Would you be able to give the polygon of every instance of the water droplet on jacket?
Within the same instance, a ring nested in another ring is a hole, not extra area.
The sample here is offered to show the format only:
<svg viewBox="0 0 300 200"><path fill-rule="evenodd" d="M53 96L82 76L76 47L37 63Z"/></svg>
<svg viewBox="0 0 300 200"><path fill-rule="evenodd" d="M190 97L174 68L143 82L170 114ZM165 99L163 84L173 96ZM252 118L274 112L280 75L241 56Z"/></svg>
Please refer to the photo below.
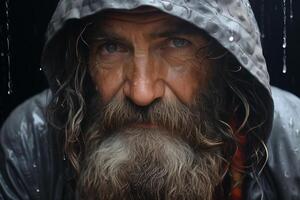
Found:
<svg viewBox="0 0 300 200"><path fill-rule="evenodd" d="M37 166L34 162L33 167L34 168L38 167Z"/></svg>
<svg viewBox="0 0 300 200"><path fill-rule="evenodd" d="M38 189L36 189L36 192L39 193L41 191Z"/></svg>
<svg viewBox="0 0 300 200"><path fill-rule="evenodd" d="M232 36L230 36L229 39L230 42L233 42L234 41L234 37Z"/></svg>
<svg viewBox="0 0 300 200"><path fill-rule="evenodd" d="M293 118L290 118L289 121L289 127L293 128L294 124L294 122Z"/></svg>
<svg viewBox="0 0 300 200"><path fill-rule="evenodd" d="M285 177L288 178L289 178L290 175L288 171L285 171L284 174Z"/></svg>
<svg viewBox="0 0 300 200"><path fill-rule="evenodd" d="M42 71L42 68L40 66L39 71Z"/></svg>
<svg viewBox="0 0 300 200"><path fill-rule="evenodd" d="M173 4L172 6L171 2L168 2L162 1L163 6L166 10L171 11L173 8Z"/></svg>

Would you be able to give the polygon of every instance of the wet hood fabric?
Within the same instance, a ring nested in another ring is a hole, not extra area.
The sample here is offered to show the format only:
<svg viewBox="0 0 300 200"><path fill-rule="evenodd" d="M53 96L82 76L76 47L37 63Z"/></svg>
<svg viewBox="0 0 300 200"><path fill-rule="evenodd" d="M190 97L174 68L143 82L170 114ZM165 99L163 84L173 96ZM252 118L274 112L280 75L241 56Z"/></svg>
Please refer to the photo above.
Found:
<svg viewBox="0 0 300 200"><path fill-rule="evenodd" d="M250 5L248 0L61 0L49 24L47 34L47 40L44 51L43 64L51 86L55 75L53 68L59 68L64 66L58 66L58 62L51 66L51 59L56 57L55 54L60 42L56 40L63 31L63 27L68 23L87 17L108 9L123 9L128 10L143 6L149 6L154 7L164 12L189 22L200 28L207 32L210 36L214 38L225 48L234 55L241 65L251 73L266 89L270 91L269 78L264 57L262 51L259 30Z"/></svg>

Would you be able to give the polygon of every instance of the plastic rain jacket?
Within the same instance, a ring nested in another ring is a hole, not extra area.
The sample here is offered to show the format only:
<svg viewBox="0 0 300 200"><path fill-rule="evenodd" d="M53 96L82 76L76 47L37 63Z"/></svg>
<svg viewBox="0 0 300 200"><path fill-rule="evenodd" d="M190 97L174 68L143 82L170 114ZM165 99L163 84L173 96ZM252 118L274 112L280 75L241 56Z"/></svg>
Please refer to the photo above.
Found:
<svg viewBox="0 0 300 200"><path fill-rule="evenodd" d="M262 52L259 30L248 0L106 0L61 0L49 25L44 53L44 63L51 90L55 91L55 80L56 72L63 67L62 62L55 59L64 51L65 27L81 19L95 14L105 9L132 9L142 6L152 6L164 12L187 21L202 29L214 38L236 58L239 62L265 89L264 98L275 108L268 111L274 116L273 123L266 124L270 131L261 134L265 137L270 134L268 142L269 154L269 161L258 181L250 178L247 182L247 189L246 196L242 199L253 200L265 199L270 200L290 200L300 199L300 154L298 145L300 145L300 100L293 95L276 88L270 88L268 75L264 58ZM0 137L0 199L11 200L23 199L27 200L74 199L74 192L69 182L72 177L68 163L63 157L57 140L49 133L45 117L45 108L51 98L51 92L48 90L26 101L13 112L2 127Z"/></svg>

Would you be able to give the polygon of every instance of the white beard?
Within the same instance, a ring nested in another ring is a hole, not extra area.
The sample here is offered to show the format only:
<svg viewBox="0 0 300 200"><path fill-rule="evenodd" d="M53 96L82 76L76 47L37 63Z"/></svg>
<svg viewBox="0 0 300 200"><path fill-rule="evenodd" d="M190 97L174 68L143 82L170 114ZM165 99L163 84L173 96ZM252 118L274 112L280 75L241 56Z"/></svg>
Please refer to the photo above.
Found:
<svg viewBox="0 0 300 200"><path fill-rule="evenodd" d="M195 152L186 142L164 130L158 129L137 129L129 128L113 134L102 142L94 150L86 159L80 174L80 178L78 184L78 188L81 199L102 199L106 200L129 199L162 199L166 200L181 199L190 199L209 200L213 198L213 193L215 188L221 181L220 171L222 159L218 156L219 152L215 151L207 152L209 151Z"/></svg>

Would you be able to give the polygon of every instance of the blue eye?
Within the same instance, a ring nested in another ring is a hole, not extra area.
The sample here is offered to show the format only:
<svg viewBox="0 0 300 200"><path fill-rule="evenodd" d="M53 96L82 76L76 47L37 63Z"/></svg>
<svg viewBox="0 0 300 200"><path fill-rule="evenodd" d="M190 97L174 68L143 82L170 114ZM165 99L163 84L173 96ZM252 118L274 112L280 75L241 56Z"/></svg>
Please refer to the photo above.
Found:
<svg viewBox="0 0 300 200"><path fill-rule="evenodd" d="M171 46L177 48L181 48L186 46L190 44L190 42L188 40L177 38L173 39L171 41Z"/></svg>
<svg viewBox="0 0 300 200"><path fill-rule="evenodd" d="M103 48L106 52L111 53L117 52L119 49L118 45L115 43L107 42L109 43L105 43L103 46Z"/></svg>

